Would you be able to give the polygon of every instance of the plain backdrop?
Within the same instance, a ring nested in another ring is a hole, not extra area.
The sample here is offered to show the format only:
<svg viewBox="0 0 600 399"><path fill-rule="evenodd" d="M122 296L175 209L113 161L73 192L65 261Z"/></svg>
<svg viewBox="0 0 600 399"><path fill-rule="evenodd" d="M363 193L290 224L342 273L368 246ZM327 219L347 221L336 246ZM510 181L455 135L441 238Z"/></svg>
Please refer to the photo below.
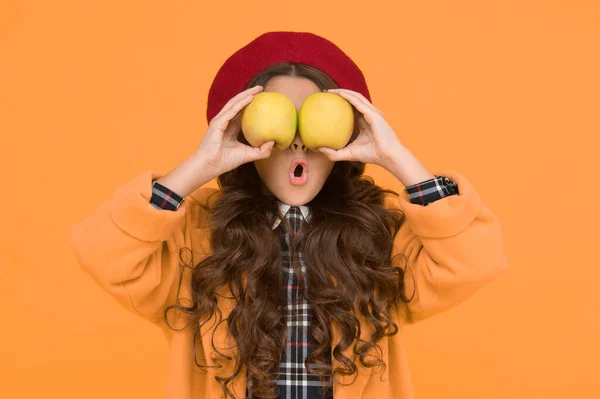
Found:
<svg viewBox="0 0 600 399"><path fill-rule="evenodd" d="M417 399L600 398L597 360L600 354L598 230L598 135L600 131L600 3L594 0L536 1L320 1L2 1L0 8L0 117L2 186L0 258L1 333L0 342L0 398L162 398L168 363L168 344L158 329L117 306L78 266L67 240L66 228L92 213L116 188L148 168L165 174L196 149L206 129L206 97L213 77L227 57L260 34L272 30L310 31L333 40L363 69L374 101L402 141L430 171L453 169L463 174L502 223L511 269L460 306L404 330ZM382 186L402 191L402 185L387 171L370 164L366 171Z"/></svg>

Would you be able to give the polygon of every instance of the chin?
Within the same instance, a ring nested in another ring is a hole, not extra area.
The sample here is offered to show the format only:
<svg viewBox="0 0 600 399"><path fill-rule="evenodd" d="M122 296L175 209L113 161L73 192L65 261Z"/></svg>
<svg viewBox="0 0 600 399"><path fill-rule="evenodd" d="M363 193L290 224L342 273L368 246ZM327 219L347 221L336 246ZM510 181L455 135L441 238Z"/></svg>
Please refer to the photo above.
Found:
<svg viewBox="0 0 600 399"><path fill-rule="evenodd" d="M289 205L294 206L298 206L305 205L311 201L315 196L315 195L310 196L302 195L290 195L290 193L286 193L285 195L281 195L281 196L276 195L277 198L282 202Z"/></svg>
<svg viewBox="0 0 600 399"><path fill-rule="evenodd" d="M273 193L280 201L293 206L298 206L305 205L315 198L319 191L320 191L320 187L301 186L295 186L291 185L291 187L284 190L277 190Z"/></svg>

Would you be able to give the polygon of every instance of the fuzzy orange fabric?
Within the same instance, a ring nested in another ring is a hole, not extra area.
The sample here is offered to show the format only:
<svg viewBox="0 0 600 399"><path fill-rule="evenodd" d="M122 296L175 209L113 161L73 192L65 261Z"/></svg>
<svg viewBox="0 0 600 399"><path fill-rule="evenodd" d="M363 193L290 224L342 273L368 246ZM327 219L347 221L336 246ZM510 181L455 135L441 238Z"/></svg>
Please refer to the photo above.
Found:
<svg viewBox="0 0 600 399"><path fill-rule="evenodd" d="M189 195L176 211L160 210L151 205L152 182L163 175L148 169L120 187L89 216L69 228L69 241L82 268L124 308L161 328L169 344L170 352L165 398L174 399L220 398L223 391L214 377L226 377L232 374L234 361L215 360L210 340L214 330L214 344L222 352L235 358L235 345L227 331L227 324L210 321L203 325L196 353L198 362L215 366L219 363L224 367L213 367L204 372L195 365L193 356L192 323L186 323L185 316L175 321L178 312L169 313L169 321L178 331L170 330L163 319L165 309L179 298L185 306L191 303L191 280L189 269L182 266L179 257L181 248L186 247L193 251L182 251L182 258L195 264L210 254L210 214L201 206L216 189L202 186ZM425 207L410 202L408 194L401 192L399 198L388 197L386 206L402 209L406 218L394 239L392 255L403 254L409 262L404 281L407 296L413 299L407 304L400 302L389 314L401 330L405 325L423 320L453 307L469 298L481 287L509 268L499 220L483 203L476 190L462 174L451 170L439 170L435 174L447 176L457 183L459 194L442 198ZM380 398L413 399L414 395L402 331L395 335L383 338L379 343L387 367L370 369L357 362L358 377L352 384L351 376L334 381L334 399ZM218 306L224 320L237 304L225 285L218 298ZM245 369L234 380L233 388L238 398L244 397L247 382ZM373 327L360 317L362 340L368 339ZM332 348L340 341L339 326L332 324ZM345 355L352 358L352 344ZM402 267L406 264L400 259L397 265ZM333 367L340 367L334 358ZM211 201L218 199L219 195L213 195Z"/></svg>

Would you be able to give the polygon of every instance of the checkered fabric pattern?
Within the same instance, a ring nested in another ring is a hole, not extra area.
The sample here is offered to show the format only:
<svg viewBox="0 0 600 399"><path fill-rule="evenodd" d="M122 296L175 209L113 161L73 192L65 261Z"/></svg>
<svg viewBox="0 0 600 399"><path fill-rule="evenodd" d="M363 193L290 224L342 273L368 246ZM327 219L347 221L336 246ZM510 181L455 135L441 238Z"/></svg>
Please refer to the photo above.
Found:
<svg viewBox="0 0 600 399"><path fill-rule="evenodd" d="M154 207L158 209L169 210L174 211L178 209L184 201L184 198L179 195L163 185L153 180L152 187L152 194L150 202Z"/></svg>
<svg viewBox="0 0 600 399"><path fill-rule="evenodd" d="M434 178L406 187L405 188L411 203L425 206L440 199L450 195L458 195L458 185L452 180L445 176L435 176Z"/></svg>
<svg viewBox="0 0 600 399"><path fill-rule="evenodd" d="M280 373L277 383L280 389L279 398L294 399L325 399L334 398L331 389L326 392L322 392L319 377L311 374L304 367L304 361L314 346L314 341L310 333L312 311L309 304L301 295L300 284L306 284L306 275L296 276L291 263L291 241L296 235L302 225L306 222L299 207L291 206L284 216L286 223L279 223L275 228L280 241L282 262L284 301L282 305L287 326L287 338L280 362ZM435 201L450 195L458 195L458 188L456 183L447 177L443 176L435 176L435 178L412 185L405 188L411 203L426 206ZM154 180L152 186L152 197L150 202L156 209L177 210L185 199ZM302 254L297 253L302 272L306 272ZM251 383L246 395L252 398ZM331 366L331 355L326 358L327 365Z"/></svg>
<svg viewBox="0 0 600 399"><path fill-rule="evenodd" d="M284 303L282 304L284 320L287 326L286 343L281 357L279 377L276 381L280 390L278 398L293 399L299 398L306 399L330 399L334 396L330 387L325 393L323 391L319 377L309 373L305 366L305 360L316 344L310 332L312 313L312 307L301 294L301 285L306 285L306 269L301 252L296 253L302 274L299 276L295 274L292 264L292 240L296 237L301 226L306 222L299 207L291 206L284 217L287 223L280 223L275 229L280 241L282 264ZM326 356L326 362L330 369L331 361L331 355ZM250 387L247 393L248 397L254 398Z"/></svg>

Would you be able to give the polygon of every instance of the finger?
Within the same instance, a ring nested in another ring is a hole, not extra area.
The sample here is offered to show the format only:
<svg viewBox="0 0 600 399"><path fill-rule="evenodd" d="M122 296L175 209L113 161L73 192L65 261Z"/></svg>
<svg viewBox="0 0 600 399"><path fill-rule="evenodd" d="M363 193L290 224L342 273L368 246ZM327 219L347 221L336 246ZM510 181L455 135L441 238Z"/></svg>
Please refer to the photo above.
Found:
<svg viewBox="0 0 600 399"><path fill-rule="evenodd" d="M357 97L362 101L374 108L376 110L377 110L371 102L361 93L360 92L348 89L340 88L336 88L338 89L328 89L328 91L335 92L343 92L351 94Z"/></svg>
<svg viewBox="0 0 600 399"><path fill-rule="evenodd" d="M335 93L346 99L357 109L362 113L366 121L371 125L374 121L375 113L378 111L373 107L368 105L363 101L353 94L346 91L340 91L336 90Z"/></svg>
<svg viewBox="0 0 600 399"><path fill-rule="evenodd" d="M368 105L376 111L380 113L383 113L373 105L362 93L354 91L350 91L353 92L351 93L357 96L361 99Z"/></svg>
<svg viewBox="0 0 600 399"><path fill-rule="evenodd" d="M378 110L378 109L374 107L372 103L367 99L361 93L347 89L331 89L332 92L337 92L338 94L343 93L348 95L356 99L369 107L374 111L380 113L382 112Z"/></svg>
<svg viewBox="0 0 600 399"><path fill-rule="evenodd" d="M263 87L259 85L252 87L243 91L239 93L228 101L218 114L215 117L215 118L219 116L225 112L236 103L240 100L244 98L249 95L253 95L263 90Z"/></svg>
<svg viewBox="0 0 600 399"><path fill-rule="evenodd" d="M264 143L258 147L254 147L242 145L248 149L248 154L249 162L270 157L272 149L276 141L269 141Z"/></svg>
<svg viewBox="0 0 600 399"><path fill-rule="evenodd" d="M319 147L318 150L327 156L330 161L337 161L348 160L352 161L352 154L348 147L343 148L339 150L335 150L327 147Z"/></svg>
<svg viewBox="0 0 600 399"><path fill-rule="evenodd" d="M230 107L224 112L220 115L214 118L211 122L214 126L224 131L227 127L230 121L247 105L252 101L253 97L252 95L248 95L248 96L241 99Z"/></svg>
<svg viewBox="0 0 600 399"><path fill-rule="evenodd" d="M242 113L241 111L229 121L229 123L224 131L223 138L229 140L234 139L232 140L237 140L238 135L241 129L241 117Z"/></svg>
<svg viewBox="0 0 600 399"><path fill-rule="evenodd" d="M263 90L263 87L259 85L252 87L243 91L239 93L228 101L223 107L217 116L225 112L232 106L240 100L244 98L249 95L253 95Z"/></svg>
<svg viewBox="0 0 600 399"><path fill-rule="evenodd" d="M356 97L362 102L368 106L376 112L377 112L381 114L383 113L375 107L364 95L359 92L354 91L347 89L330 89L329 91L341 93L346 93L348 94Z"/></svg>

